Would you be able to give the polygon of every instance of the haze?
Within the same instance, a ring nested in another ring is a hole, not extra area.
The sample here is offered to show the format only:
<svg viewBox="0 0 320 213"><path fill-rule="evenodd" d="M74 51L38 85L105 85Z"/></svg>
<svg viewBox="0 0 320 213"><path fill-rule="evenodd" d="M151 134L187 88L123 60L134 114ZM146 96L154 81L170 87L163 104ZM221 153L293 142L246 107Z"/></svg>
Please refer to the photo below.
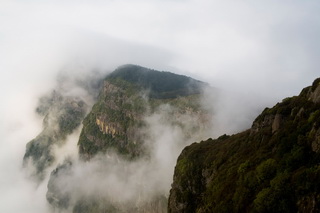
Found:
<svg viewBox="0 0 320 213"><path fill-rule="evenodd" d="M315 0L307 1L239 1L185 0L165 1L155 0L63 1L36 1L0 0L0 83L1 87L0 124L0 172L0 212L49 212L44 195L46 191L46 184L36 185L29 181L21 170L22 160L25 150L25 144L37 135L41 130L41 118L36 115L34 111L39 97L49 91L57 84L56 77L60 71L67 68L72 75L82 75L95 69L108 73L120 65L130 63L160 70L165 70L186 75L207 82L224 92L225 96L216 103L214 107L217 114L214 121L216 128L212 138L224 133L230 134L250 127L253 118L265 107L273 105L287 96L297 95L303 87L310 85L315 78L319 77L320 33L320 2ZM77 137L70 137L71 141L76 144ZM209 98L206 103L209 107L213 103Z"/></svg>

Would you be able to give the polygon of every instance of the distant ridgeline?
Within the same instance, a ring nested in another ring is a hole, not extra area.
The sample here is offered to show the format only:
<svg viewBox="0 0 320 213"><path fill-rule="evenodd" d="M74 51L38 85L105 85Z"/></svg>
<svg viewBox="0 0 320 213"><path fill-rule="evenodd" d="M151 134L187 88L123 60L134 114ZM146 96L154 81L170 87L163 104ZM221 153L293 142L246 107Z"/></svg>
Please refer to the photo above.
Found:
<svg viewBox="0 0 320 213"><path fill-rule="evenodd" d="M125 65L120 67L110 74L106 79L108 81L115 82L113 81L119 79L133 84L139 86L141 90L145 90L149 91L149 96L152 98L164 99L171 98L176 98L180 96L186 96L201 93L204 86L207 86L207 84L203 82L196 80L186 76L174 74L169 72L151 70L143 67L132 65Z"/></svg>
<svg viewBox="0 0 320 213"><path fill-rule="evenodd" d="M313 85L302 90L299 96L287 98L270 109L266 108L256 119L249 130L230 136L224 135L215 140L211 139L190 145L184 149L179 157L175 168L174 179L170 193L168 208L169 213L185 212L196 212L200 213L221 212L282 212L320 212L320 78L314 81Z"/></svg>
<svg viewBox="0 0 320 213"><path fill-rule="evenodd" d="M150 154L149 147L144 144L148 137L143 130L149 127L144 118L162 110L162 106L170 106L170 110L166 112L163 119L170 125L178 127L182 130L186 142L183 146L187 145L193 137L201 135L208 126L208 112L202 108L200 101L203 89L207 84L182 75L178 75L168 72L161 72L134 65L125 65L117 69L106 77L101 85L99 95L90 112L85 116L78 144L80 160L85 161L90 161L98 155L106 155L110 152L115 152L128 161L147 159ZM60 185L63 175L71 173L73 165L72 161L68 160L64 164L60 164L51 174L48 186L47 200L56 210L71 209L75 212L167 212L167 198L165 194L159 194L154 197L150 197L148 201L138 200L130 203L124 208L121 200L111 200L98 194L95 198L77 195L76 196ZM25 160L32 159L35 165L42 161L40 170L44 170L54 162L54 157L52 153L52 144L58 143L62 139L55 136L62 132L70 133L79 125L78 120L83 118L83 112L67 122L76 122L69 130L64 132L61 125L54 135L48 135L49 139L43 140L40 136L28 144ZM72 102L71 112L80 110L80 105ZM184 119L187 115L193 123L186 124ZM53 128L48 125L46 129ZM143 182L138 183L143 186Z"/></svg>

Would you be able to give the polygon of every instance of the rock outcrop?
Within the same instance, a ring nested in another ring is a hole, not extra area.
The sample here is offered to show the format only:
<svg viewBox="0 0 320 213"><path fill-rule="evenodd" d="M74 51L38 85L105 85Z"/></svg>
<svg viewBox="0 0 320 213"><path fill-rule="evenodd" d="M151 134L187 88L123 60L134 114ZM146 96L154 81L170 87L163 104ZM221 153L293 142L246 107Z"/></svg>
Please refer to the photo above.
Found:
<svg viewBox="0 0 320 213"><path fill-rule="evenodd" d="M35 111L39 116L43 117L43 129L36 138L27 143L26 150L23 160L23 166L31 177L38 182L43 181L47 173L47 169L57 163L53 151L54 147L61 147L65 145L67 137L73 133L81 124L90 107L92 102L97 99L98 93L102 85L101 76L100 72L94 71L90 72L92 73L75 76L70 75L67 69L61 71L58 75L56 85L52 91L40 97Z"/></svg>
<svg viewBox="0 0 320 213"><path fill-rule="evenodd" d="M110 153L115 153L126 161L131 162L142 160L147 161L150 157L150 146L144 143L151 138L147 133L149 126L147 118L153 115L161 114L165 122L174 127L179 127L183 133L186 141L196 135L200 135L208 126L208 112L202 108L200 102L203 88L207 86L206 84L188 77L166 72L161 72L152 70L138 66L128 65L119 68L108 76L105 79L97 101L93 106L91 111L83 121L83 125L78 144L80 158L82 162L90 162L98 156L108 156L110 161L117 162ZM155 212L161 213L166 212L167 206L167 194L157 194L147 199L140 200L138 195L134 202L123 205L121 200L111 200L101 195L80 197L74 196L71 191L63 191L58 183L61 183L65 173L72 171L72 166L66 166L62 165L52 172L48 187L47 199L52 206L57 209L73 209L73 212Z"/></svg>

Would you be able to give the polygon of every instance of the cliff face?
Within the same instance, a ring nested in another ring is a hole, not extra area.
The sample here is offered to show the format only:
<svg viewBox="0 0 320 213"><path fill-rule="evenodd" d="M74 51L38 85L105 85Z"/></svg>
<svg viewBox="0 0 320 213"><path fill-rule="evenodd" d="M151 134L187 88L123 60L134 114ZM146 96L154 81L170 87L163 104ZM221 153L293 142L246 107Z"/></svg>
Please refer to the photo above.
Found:
<svg viewBox="0 0 320 213"><path fill-rule="evenodd" d="M127 162L142 162L146 164L152 164L152 144L147 144L151 137L148 133L150 126L150 119L163 120L170 126L179 128L186 142L195 135L201 135L208 125L208 112L201 107L201 99L202 91L206 84L187 77L165 72L156 71L137 66L127 65L118 69L105 78L104 82L97 101L83 121L83 125L78 144L81 161L90 163L100 156L108 156L107 162L118 162L117 156ZM88 196L88 195L81 196L73 194L72 190L61 190L61 184L65 174L72 173L73 169L72 163L66 162L52 172L48 186L47 200L56 209L71 209L75 212L166 212L167 206L167 194L159 193L141 200L139 194L128 203L124 204L122 200L108 198L103 195ZM137 183L133 183L134 188L138 187L145 188L143 180L139 180ZM128 172L128 166L119 165L118 168Z"/></svg>
<svg viewBox="0 0 320 213"><path fill-rule="evenodd" d="M135 131L138 127L143 125L142 120L142 116L146 110L147 101L139 93L138 89L124 81L122 82L123 86L109 81L105 81L103 90L100 95L98 102L93 106L92 110L86 118L83 123L84 126L79 139L79 152L82 158L88 160L94 156L99 152L104 152L108 149L114 148L119 152L131 158L135 158L143 151L141 145L141 140L139 140L139 135Z"/></svg>
<svg viewBox="0 0 320 213"><path fill-rule="evenodd" d="M64 96L54 90L50 95L41 97L37 110L37 113L44 116L43 125L43 131L34 139L27 144L26 148L26 152L23 159L24 166L31 166L35 168L33 173L31 175L38 180L43 180L45 175L45 169L52 165L55 159L51 149L55 145L63 145L67 136L73 132L78 127L85 116L87 105L81 98L73 96Z"/></svg>
<svg viewBox="0 0 320 213"><path fill-rule="evenodd" d="M43 129L34 139L27 143L26 150L23 160L23 165L33 179L39 182L44 180L48 168L55 165L57 160L53 150L55 148L64 146L67 142L67 137L73 133L80 125L88 111L91 102L97 98L97 94L101 86L101 75L94 71L88 75L78 76L71 76L67 69L57 75L57 83L55 87L51 92L40 97L35 111L39 116L43 117Z"/></svg>
<svg viewBox="0 0 320 213"><path fill-rule="evenodd" d="M174 108L171 119L181 125L183 125L180 118L187 111L192 114L198 113L197 117L205 112L201 112L199 95L205 84L187 77L181 76L166 72L153 71L142 67L129 65L120 68L108 76L105 81L103 90L100 94L98 102L93 106L92 110L83 122L84 126L78 143L80 155L85 159L89 159L99 152L104 152L111 148L115 149L120 153L132 159L138 157L146 151L143 145L143 138L146 136L138 130L146 126L144 118L158 110L158 106L165 104L169 104ZM197 128L198 123L194 123L194 128Z"/></svg>
<svg viewBox="0 0 320 213"><path fill-rule="evenodd" d="M320 148L319 144L320 122L320 79L316 79L312 86L303 89L299 96L285 99L272 108L266 108L256 119L253 123L251 129L235 135L230 136L224 135L215 140L211 139L190 145L183 150L178 159L175 169L173 182L168 203L168 212L320 212Z"/></svg>

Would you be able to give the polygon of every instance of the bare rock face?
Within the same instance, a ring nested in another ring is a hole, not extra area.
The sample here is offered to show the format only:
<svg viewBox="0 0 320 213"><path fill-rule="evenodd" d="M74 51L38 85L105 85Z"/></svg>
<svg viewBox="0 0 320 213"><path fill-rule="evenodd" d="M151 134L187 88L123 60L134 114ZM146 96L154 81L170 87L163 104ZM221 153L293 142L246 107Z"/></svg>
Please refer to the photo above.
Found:
<svg viewBox="0 0 320 213"><path fill-rule="evenodd" d="M272 124L272 133L274 133L278 131L280 128L282 119L281 121L281 114L276 114Z"/></svg>
<svg viewBox="0 0 320 213"><path fill-rule="evenodd" d="M270 126L274 121L275 116L273 115L265 115L262 119L262 116L260 119L256 119L256 121L254 121L252 125L251 132L253 134L258 132L262 129L265 129L266 127L270 127Z"/></svg>
<svg viewBox="0 0 320 213"><path fill-rule="evenodd" d="M100 95L98 102L93 106L92 110L83 122L84 126L79 141L79 153L83 159L88 160L100 152L104 152L111 148L115 149L120 153L129 156L129 158L136 158L143 152L142 141L138 139L141 138L138 131L133 131L144 125L142 117L146 112L147 101L139 92L137 88L125 82L121 82L127 86L122 87L116 83L105 81L103 91Z"/></svg>
<svg viewBox="0 0 320 213"><path fill-rule="evenodd" d="M320 81L315 81L313 87L315 88L310 95L311 100L316 103L320 103Z"/></svg>
<svg viewBox="0 0 320 213"><path fill-rule="evenodd" d="M316 103L320 103L320 77L313 82L312 86L305 88L304 88L300 94L300 96L307 98L308 100L313 102Z"/></svg>
<svg viewBox="0 0 320 213"><path fill-rule="evenodd" d="M312 86L303 89L299 96L285 99L271 108L267 108L255 119L250 130L230 136L222 136L215 140L210 139L186 147L180 155L177 161L168 203L168 212L174 213L183 212L296 212L319 212L320 200L320 106L319 98L320 93L320 79L316 79Z"/></svg>

